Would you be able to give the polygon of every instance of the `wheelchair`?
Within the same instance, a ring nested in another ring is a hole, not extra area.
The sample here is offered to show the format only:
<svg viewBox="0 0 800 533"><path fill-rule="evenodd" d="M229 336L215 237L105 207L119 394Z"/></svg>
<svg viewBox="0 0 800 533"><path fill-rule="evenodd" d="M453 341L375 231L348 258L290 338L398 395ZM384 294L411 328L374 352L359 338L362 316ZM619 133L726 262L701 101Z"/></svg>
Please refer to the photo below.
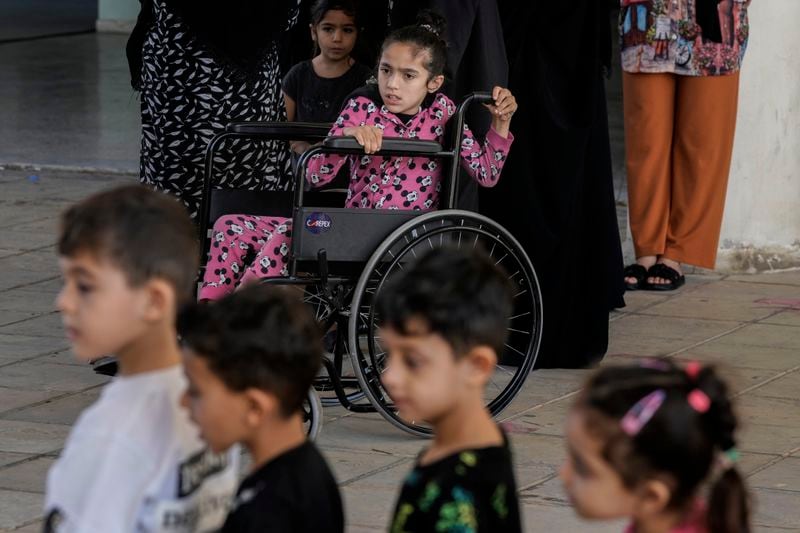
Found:
<svg viewBox="0 0 800 533"><path fill-rule="evenodd" d="M201 263L205 264L210 245L209 232L213 221L225 214L241 213L291 217L294 223L288 277L262 279L263 283L296 287L314 313L327 342L323 368L306 403L305 418L308 430L318 432L322 421L319 405L339 404L353 412L377 412L396 427L417 436L429 437L433 430L426 422L401 419L381 381L388 353L382 348L378 317L374 305L385 283L423 252L443 246L471 249L482 248L506 274L515 288L506 346L484 396L487 407L495 418L514 399L534 365L539 349L543 322L541 292L535 270L523 248L508 230L481 214L455 209L465 111L472 102L492 102L489 93L474 93L466 97L450 122L446 138L448 149L433 141L383 138L382 149L371 157L394 156L435 158L449 163L443 171L439 210L415 211L346 208L343 190L306 190L305 172L309 159L319 154L364 155L363 148L351 137L327 137L330 124L234 122L209 142L199 227L203 241ZM237 138L322 141L301 154L292 191L262 192L212 188L214 156L227 139Z"/></svg>

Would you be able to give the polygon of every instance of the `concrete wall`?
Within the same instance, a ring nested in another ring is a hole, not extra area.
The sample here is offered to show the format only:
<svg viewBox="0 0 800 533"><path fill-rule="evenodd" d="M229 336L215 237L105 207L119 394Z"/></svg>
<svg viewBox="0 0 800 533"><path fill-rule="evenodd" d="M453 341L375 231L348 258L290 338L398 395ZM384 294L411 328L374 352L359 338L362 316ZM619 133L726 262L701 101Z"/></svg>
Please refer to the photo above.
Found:
<svg viewBox="0 0 800 533"><path fill-rule="evenodd" d="M800 267L800 54L797 47L797 22L800 18L800 0L757 0L750 5L751 37L742 72L737 130L717 268L722 271L751 272Z"/></svg>
<svg viewBox="0 0 800 533"><path fill-rule="evenodd" d="M96 26L97 30L103 32L123 32L127 33L131 30L139 12L140 4L138 0L98 0L98 18Z"/></svg>

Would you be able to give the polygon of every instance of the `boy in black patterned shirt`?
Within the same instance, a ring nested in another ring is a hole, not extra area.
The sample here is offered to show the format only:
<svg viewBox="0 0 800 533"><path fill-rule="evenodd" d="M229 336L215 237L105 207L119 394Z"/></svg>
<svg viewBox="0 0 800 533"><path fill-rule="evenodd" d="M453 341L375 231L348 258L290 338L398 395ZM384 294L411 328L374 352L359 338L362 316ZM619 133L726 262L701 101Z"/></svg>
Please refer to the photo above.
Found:
<svg viewBox="0 0 800 533"><path fill-rule="evenodd" d="M508 441L484 405L483 392L497 364L497 355L504 346L511 309L511 294L507 279L485 255L444 248L428 253L381 292L378 304L378 314L383 322L382 339L389 356L383 382L401 417L411 421L425 421L434 427L434 443L419 455L415 467L405 479L390 527L391 532L458 531L521 532L517 494Z"/></svg>
<svg viewBox="0 0 800 533"><path fill-rule="evenodd" d="M220 533L261 533L267 531L286 533L343 533L344 515L338 487L328 465L315 445L306 438L301 411L302 403L320 367L322 358L321 335L307 307L290 292L265 285L252 284L212 304L195 304L180 313L178 324L184 347L183 359L190 386L184 400L211 449L221 451L237 443L243 444L250 453L253 463L251 471L238 488L237 498Z"/></svg>

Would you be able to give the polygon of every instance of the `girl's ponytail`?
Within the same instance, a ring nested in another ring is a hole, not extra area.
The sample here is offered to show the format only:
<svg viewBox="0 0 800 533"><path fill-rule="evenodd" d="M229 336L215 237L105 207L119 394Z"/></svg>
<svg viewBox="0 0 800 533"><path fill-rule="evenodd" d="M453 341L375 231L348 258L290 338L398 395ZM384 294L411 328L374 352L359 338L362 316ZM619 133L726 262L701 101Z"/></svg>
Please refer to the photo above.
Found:
<svg viewBox="0 0 800 533"><path fill-rule="evenodd" d="M709 533L750 533L750 504L746 487L743 479L737 468L731 465L722 472L712 486L708 507L708 523Z"/></svg>
<svg viewBox="0 0 800 533"><path fill-rule="evenodd" d="M708 416L702 416L709 435L716 444L719 472L712 483L708 506L707 520L710 533L750 533L750 507L746 486L742 477L736 466L739 457L734 434L738 424L727 386L721 379L713 367L706 366L701 368L695 363L690 363L689 367L691 375L693 367L698 369L695 378L697 386L707 394L711 401Z"/></svg>

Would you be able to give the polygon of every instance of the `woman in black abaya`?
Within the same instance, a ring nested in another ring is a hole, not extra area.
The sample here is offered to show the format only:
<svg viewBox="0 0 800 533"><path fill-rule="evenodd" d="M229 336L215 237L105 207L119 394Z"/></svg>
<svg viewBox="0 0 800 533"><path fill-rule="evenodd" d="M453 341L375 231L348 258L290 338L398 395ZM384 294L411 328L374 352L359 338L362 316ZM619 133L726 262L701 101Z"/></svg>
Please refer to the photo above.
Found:
<svg viewBox="0 0 800 533"><path fill-rule="evenodd" d="M522 3L504 0L499 3L509 64L509 86L520 104L512 127L516 139L497 187L481 192L481 211L504 225L519 239L531 257L538 274L543 291L544 331L537 367L577 368L594 365L604 356L608 347L609 310L623 306L622 259L614 199L603 73L610 63L610 21L607 1L575 0L567 3L538 0Z"/></svg>

